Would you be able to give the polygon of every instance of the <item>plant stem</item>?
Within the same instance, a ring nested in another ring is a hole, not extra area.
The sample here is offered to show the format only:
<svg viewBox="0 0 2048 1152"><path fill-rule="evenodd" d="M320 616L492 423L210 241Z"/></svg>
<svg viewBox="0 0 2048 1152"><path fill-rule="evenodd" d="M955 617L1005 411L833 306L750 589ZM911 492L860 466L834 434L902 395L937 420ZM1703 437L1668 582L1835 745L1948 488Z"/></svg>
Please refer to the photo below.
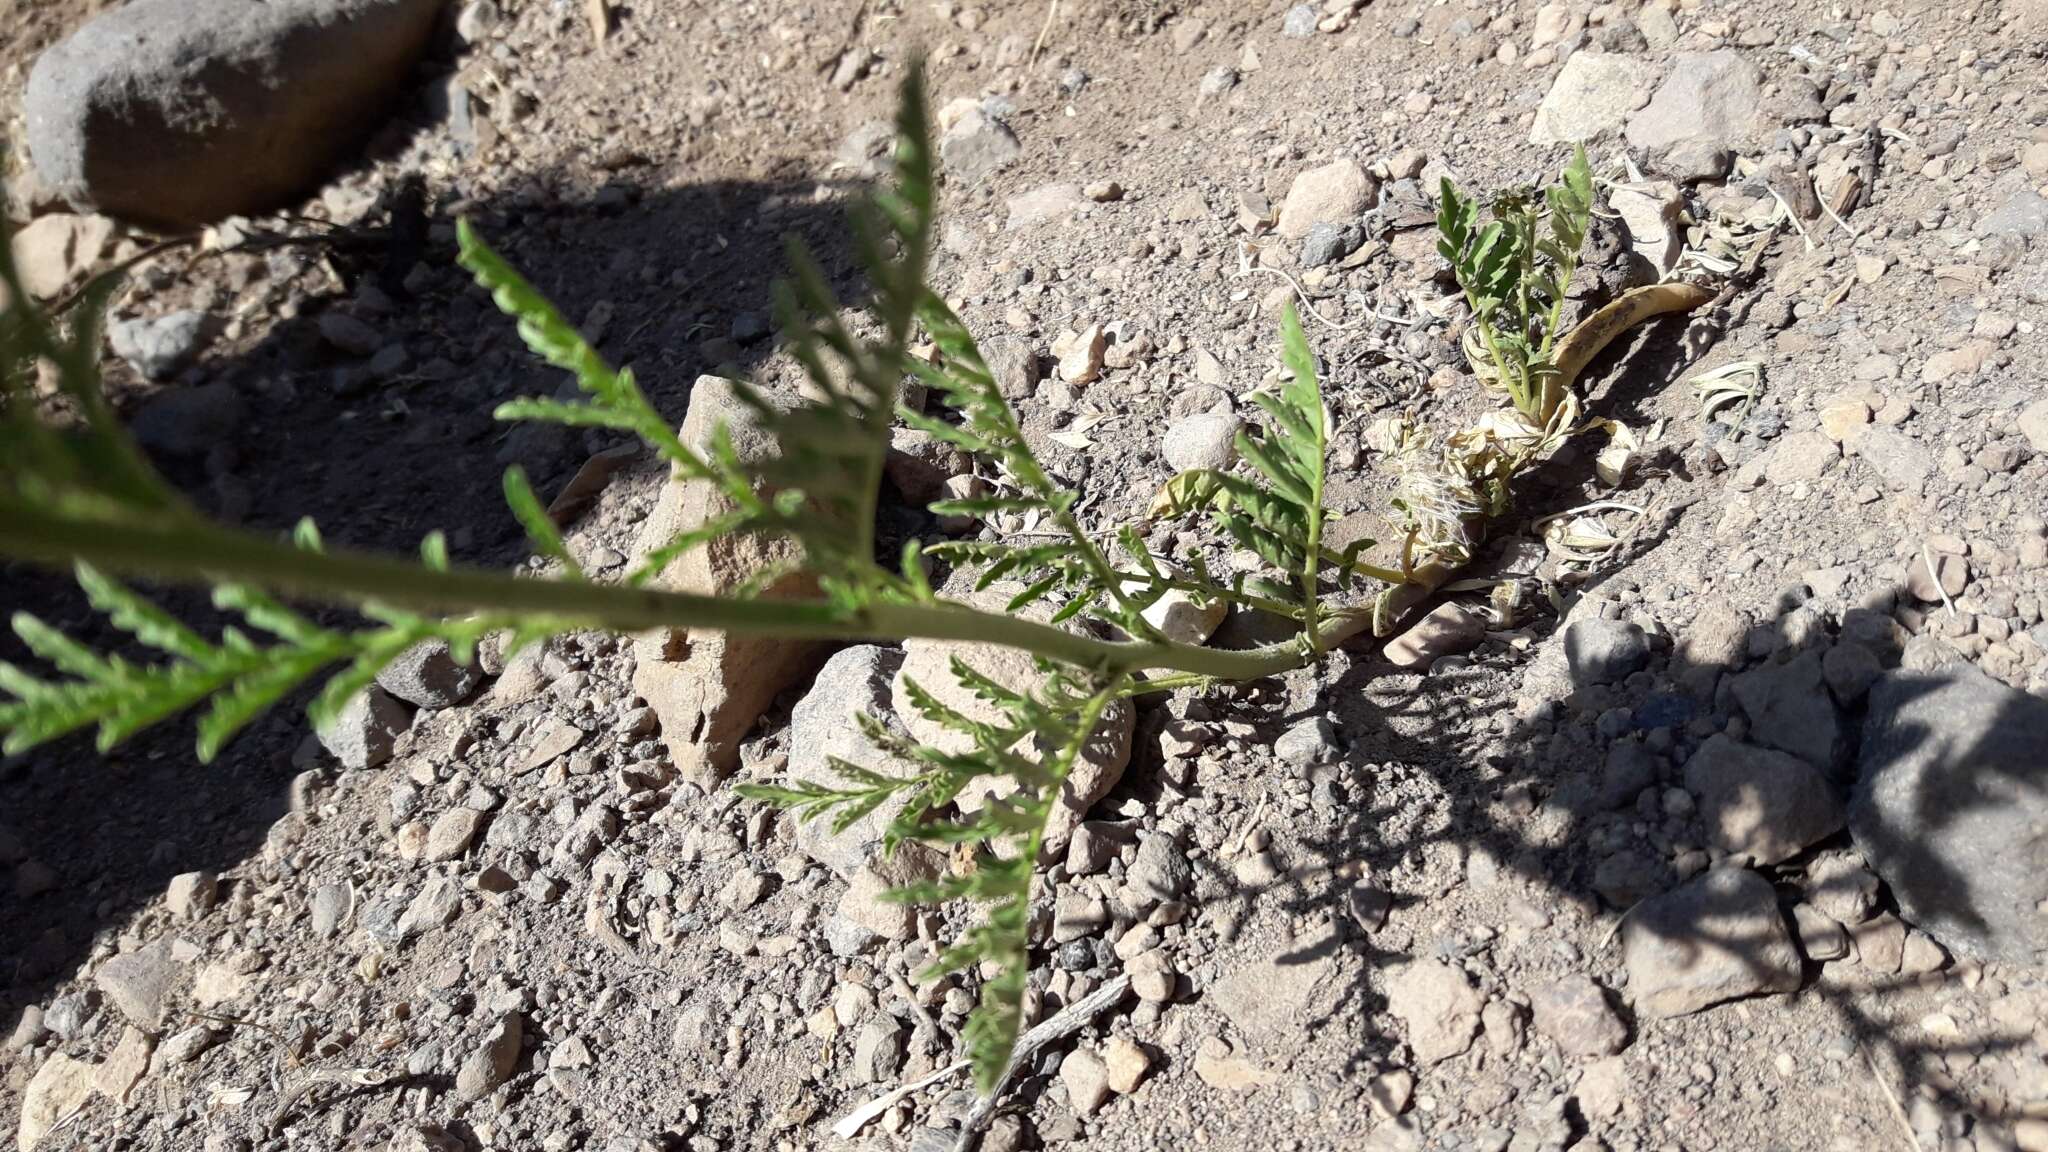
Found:
<svg viewBox="0 0 2048 1152"><path fill-rule="evenodd" d="M825 601L745 600L561 580L527 579L473 569L425 570L410 560L348 551L309 552L264 537L191 520L82 522L21 505L0 495L0 552L60 567L83 561L105 570L191 584L244 583L321 602L357 606L370 602L423 612L459 613L476 611L549 617L565 626L634 631L663 627L698 627L741 634L827 640L888 640L917 638L987 643L1026 650L1110 676L1159 669L1233 680L1255 679L1300 666L1312 657L1298 639L1243 651L1224 651L1160 640L1106 641L1011 615L981 612L961 605L877 603L849 613ZM1316 646L1327 649L1366 628L1367 613L1339 614L1317 633Z"/></svg>

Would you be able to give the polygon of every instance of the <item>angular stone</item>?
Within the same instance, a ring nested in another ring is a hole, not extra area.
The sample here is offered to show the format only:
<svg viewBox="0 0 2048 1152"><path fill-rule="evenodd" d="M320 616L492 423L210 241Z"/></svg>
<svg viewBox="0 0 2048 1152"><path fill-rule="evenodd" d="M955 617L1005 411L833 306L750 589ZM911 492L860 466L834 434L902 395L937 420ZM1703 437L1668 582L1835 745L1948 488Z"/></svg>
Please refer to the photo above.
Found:
<svg viewBox="0 0 2048 1152"><path fill-rule="evenodd" d="M1583 142L1621 129L1636 104L1638 93L1655 80L1656 68L1643 61L1616 53L1574 52L1561 69L1539 107L1530 134L1530 143L1538 145Z"/></svg>
<svg viewBox="0 0 2048 1152"><path fill-rule="evenodd" d="M1629 977L1628 993L1637 1012L1656 1019L1682 1016L1731 999L1798 989L1801 978L1801 962L1769 882L1745 869L1715 869L1683 886L1639 905L1623 924L1624 957Z"/></svg>
<svg viewBox="0 0 2048 1152"><path fill-rule="evenodd" d="M11 245L18 274L27 293L38 300L47 300L58 295L95 265L113 237L115 222L103 216L56 213L37 217L14 233Z"/></svg>
<svg viewBox="0 0 2048 1152"><path fill-rule="evenodd" d="M1324 1019L1339 1009L1347 992L1347 982L1338 978L1338 957L1343 947L1333 931L1327 928L1282 944L1259 957L1221 975L1203 996L1257 1051L1277 1053L1317 1019Z"/></svg>
<svg viewBox="0 0 2048 1152"><path fill-rule="evenodd" d="M1650 654L1646 636L1640 627L1630 622L1593 618L1573 622L1567 627L1564 642L1565 658L1574 684L1612 684L1623 680L1646 665Z"/></svg>
<svg viewBox="0 0 2048 1152"><path fill-rule="evenodd" d="M1132 865L1126 874L1126 887L1140 902L1143 909L1162 903L1180 899L1192 889L1194 881L1193 870L1186 851L1171 835L1155 833L1142 837Z"/></svg>
<svg viewBox="0 0 2048 1152"><path fill-rule="evenodd" d="M409 648L377 674L376 683L392 695L416 706L428 708L446 708L461 703L475 691L483 677L475 664L458 663L444 640L428 640Z"/></svg>
<svg viewBox="0 0 2048 1152"><path fill-rule="evenodd" d="M1823 431L1814 430L1786 435L1770 450L1765 460L1765 476L1771 484L1782 486L1817 480L1841 454L1836 442Z"/></svg>
<svg viewBox="0 0 2048 1152"><path fill-rule="evenodd" d="M1846 819L1843 805L1822 773L1806 762L1784 753L1742 744L1719 734L1710 738L1685 765L1686 787L1696 796L1710 843L1728 853L1746 855L1759 864L1777 864L1842 829Z"/></svg>
<svg viewBox="0 0 2048 1152"><path fill-rule="evenodd" d="M945 861L937 852L921 844L912 842L901 845L893 855L873 858L850 877L838 907L839 915L863 930L892 941L911 939L915 929L915 918L910 905L884 898L889 890L911 884L936 880L943 872Z"/></svg>
<svg viewBox="0 0 2048 1152"><path fill-rule="evenodd" d="M1042 368L1036 351L1023 340L1008 336L997 336L981 342L984 359L1004 398L1013 402L1029 399L1033 396L1042 375Z"/></svg>
<svg viewBox="0 0 2048 1152"><path fill-rule="evenodd" d="M1536 1030L1553 1040L1566 1055L1575 1058L1598 1058L1620 1052L1628 1043L1628 1027L1608 1001L1605 989L1591 977L1575 974L1536 986L1529 993Z"/></svg>
<svg viewBox="0 0 2048 1152"><path fill-rule="evenodd" d="M166 890L166 907L176 919L187 921L195 920L203 916L217 904L219 895L219 881L217 875L209 871L194 871L173 876Z"/></svg>
<svg viewBox="0 0 2048 1152"><path fill-rule="evenodd" d="M1964 955L2038 966L2048 954L2048 852L2048 755L2048 701L2007 687L1968 665L1927 672L1891 671L1870 688L1849 818L1851 833L1873 868L1890 886L1903 915Z"/></svg>
<svg viewBox="0 0 2048 1152"><path fill-rule="evenodd" d="M93 1090L95 1065L58 1053L49 1056L29 1080L20 1100L20 1113L17 1131L18 1152L32 1152L45 1135L88 1100Z"/></svg>
<svg viewBox="0 0 2048 1152"><path fill-rule="evenodd" d="M36 60L23 101L29 151L39 178L63 198L169 231L204 225L231 215L259 215L305 193L338 160L351 153L381 120L431 36L442 0L140 0L106 10Z"/></svg>
<svg viewBox="0 0 2048 1152"><path fill-rule="evenodd" d="M1296 175L1280 210L1277 231L1283 238L1301 240L1318 223L1342 224L1352 222L1369 208L1377 191L1377 182L1353 160L1346 157Z"/></svg>
<svg viewBox="0 0 2048 1152"><path fill-rule="evenodd" d="M1627 137L1631 146L1654 152L1687 139L1704 139L1737 149L1759 141L1767 126L1760 112L1760 73L1756 66L1734 50L1676 54L1673 69L1646 106L1628 119Z"/></svg>
<svg viewBox="0 0 2048 1152"><path fill-rule="evenodd" d="M202 346L207 328L207 317L203 312L188 309L157 316L117 320L107 326L108 347L146 379L153 381L168 380L189 365Z"/></svg>
<svg viewBox="0 0 2048 1152"><path fill-rule="evenodd" d="M360 770L376 767L389 759L394 750L397 737L411 725L411 710L374 684L361 690L328 723L315 730L320 742L345 768Z"/></svg>
<svg viewBox="0 0 2048 1152"><path fill-rule="evenodd" d="M1462 654L1476 648L1486 637L1486 622L1483 617L1454 602L1447 602L1440 605L1384 646L1383 657L1398 667L1424 670L1441 657Z"/></svg>
<svg viewBox="0 0 2048 1152"><path fill-rule="evenodd" d="M2016 425L2031 447L2038 453L2048 454L2048 398L2035 402L2024 409L2018 417Z"/></svg>
<svg viewBox="0 0 2048 1152"><path fill-rule="evenodd" d="M1169 640L1183 644L1202 645L1210 638L1227 618L1230 606L1221 599L1198 600L1193 594L1177 589L1171 589L1141 612L1141 617Z"/></svg>
<svg viewBox="0 0 2048 1152"><path fill-rule="evenodd" d="M861 715L881 722L890 730L903 732L891 706L892 681L904 661L901 652L868 644L844 648L827 660L810 689L792 710L787 775L791 783L843 787L846 781L831 767L834 758L890 775L907 775L913 769L871 745L855 719ZM883 835L903 805L900 798L882 805L836 834L827 820L806 820L797 824L797 847L848 880L881 854Z"/></svg>
<svg viewBox="0 0 2048 1152"><path fill-rule="evenodd" d="M1093 203L1086 196L1077 182L1052 182L1011 196L1004 202L1007 212L1006 229L1012 231L1057 221L1068 220L1089 210Z"/></svg>
<svg viewBox="0 0 2048 1152"><path fill-rule="evenodd" d="M1908 929L1898 918L1887 912L1865 922L1850 927L1848 931L1855 948L1858 963L1878 975L1896 974L1901 968Z"/></svg>
<svg viewBox="0 0 2048 1152"><path fill-rule="evenodd" d="M153 1035L132 1026L124 1030L122 1038L97 1070L93 1087L120 1105L126 1105L131 1092L147 1071L156 1044Z"/></svg>
<svg viewBox="0 0 2048 1152"><path fill-rule="evenodd" d="M1847 443L1855 456L1866 464L1891 491L1914 494L1920 491L1935 468L1935 458L1925 447L1893 428L1872 426Z"/></svg>
<svg viewBox="0 0 2048 1152"><path fill-rule="evenodd" d="M1962 556L1930 549L1926 555L1915 558L1907 572L1907 590L1914 598L1922 603L1930 604L1961 595L1969 581L1969 562ZM1929 566L1930 558L1933 564L1931 572Z"/></svg>
<svg viewBox="0 0 2048 1152"><path fill-rule="evenodd" d="M1807 899L1813 906L1834 919L1853 925L1867 919L1877 907L1880 890L1879 879L1863 866L1861 859L1852 851L1818 853L1806 866Z"/></svg>
<svg viewBox="0 0 2048 1152"><path fill-rule="evenodd" d="M519 1012L512 1012L495 1022L485 1036L481 1045L466 1057L457 1074L454 1093L462 1102L472 1102L487 1096L508 1081L517 1065L523 1041L524 1018Z"/></svg>
<svg viewBox="0 0 2048 1152"><path fill-rule="evenodd" d="M1847 749L1840 716L1825 684L1821 653L1809 650L1789 662L1768 664L1733 678L1732 691L1750 722L1752 738L1758 743L1787 752L1833 776L1841 765Z"/></svg>
<svg viewBox="0 0 2048 1152"><path fill-rule="evenodd" d="M948 103L940 116L946 123L939 144L941 163L949 180L971 184L1014 162L1021 153L1021 145L1010 127L988 115L979 102L966 97Z"/></svg>
<svg viewBox="0 0 2048 1152"><path fill-rule="evenodd" d="M1059 1070L1060 1078L1067 1092L1069 1104L1078 1116L1091 1116L1107 1102L1112 1093L1107 1066L1099 1056L1085 1048L1077 1048L1066 1055L1061 1062Z"/></svg>
<svg viewBox="0 0 2048 1152"><path fill-rule="evenodd" d="M815 664L820 645L781 638L731 636L709 629L661 629L636 639L634 689L659 715L663 737L679 776L698 783L723 779L738 765L739 743L774 699ZM751 533L729 533L692 549L670 563L655 583L668 590L706 595L728 593L770 567L785 572L756 593L763 600L801 598L816 592L815 577L792 569L801 558L801 548L793 539ZM741 461L758 462L774 458L779 452L754 410L741 401L734 382L716 376L697 377L679 438L695 450L708 451L717 428L724 426ZM667 483L642 529L634 550L641 558L688 531L736 509L714 482L677 477Z"/></svg>
<svg viewBox="0 0 2048 1152"><path fill-rule="evenodd" d="M1144 1047L1128 1036L1120 1034L1110 1038L1104 1046L1103 1057L1109 1085L1117 1093L1126 1095L1134 1092L1143 1080L1151 1065L1151 1056Z"/></svg>
<svg viewBox="0 0 2048 1152"><path fill-rule="evenodd" d="M1991 236L2006 235L2025 237L2038 236L2048 232L2048 201L2033 189L2024 189L2009 196L1994 209L1978 220L1973 230L1978 234Z"/></svg>
<svg viewBox="0 0 2048 1152"><path fill-rule="evenodd" d="M461 888L455 879L444 876L437 876L430 879L410 901L396 922L395 931L399 941L410 940L432 929L444 926L454 921L461 910Z"/></svg>
<svg viewBox="0 0 2048 1152"><path fill-rule="evenodd" d="M1803 903L1793 906L1793 918L1801 949L1807 958L1816 962L1827 962L1843 958L1849 954L1849 944L1847 932L1841 923L1808 904Z"/></svg>
<svg viewBox="0 0 2048 1152"><path fill-rule="evenodd" d="M1460 969L1439 960L1418 960L1403 965L1387 977L1388 1010L1405 1024L1408 1044L1421 1064L1433 1064L1465 1053L1479 1032L1484 999Z"/></svg>
<svg viewBox="0 0 2048 1152"><path fill-rule="evenodd" d="M485 817L485 813L466 807L458 807L445 812L435 820L428 831L424 857L428 862L446 862L462 857L474 841Z"/></svg>
<svg viewBox="0 0 2048 1152"><path fill-rule="evenodd" d="M1752 621L1748 614L1717 600L1701 608L1691 625L1685 629L1676 648L1677 679L1694 695L1705 697L1712 693L1723 672L1731 670L1742 662Z"/></svg>
<svg viewBox="0 0 2048 1152"><path fill-rule="evenodd" d="M1273 1084L1281 1078L1279 1073L1262 1067L1239 1055L1221 1038L1212 1036L1204 1040L1196 1053L1194 1069L1198 1077L1210 1087L1226 1091L1247 1091Z"/></svg>
<svg viewBox="0 0 2048 1152"><path fill-rule="evenodd" d="M152 1032L161 1028L167 1008L182 974L182 967L172 958L168 943L158 941L132 952L116 955L105 962L95 977L95 985L130 1022Z"/></svg>
<svg viewBox="0 0 2048 1152"><path fill-rule="evenodd" d="M1685 232L1682 220L1684 201L1679 189L1671 182L1656 181L1616 187L1608 196L1609 207L1620 216L1627 229L1631 248L1661 279L1674 268L1684 247Z"/></svg>
<svg viewBox="0 0 2048 1152"><path fill-rule="evenodd" d="M902 1065L904 1044L908 1036L908 1029L893 1016L879 1015L869 1021L857 1038L854 1049L853 1073L857 1082L867 1084L884 1082L894 1077Z"/></svg>

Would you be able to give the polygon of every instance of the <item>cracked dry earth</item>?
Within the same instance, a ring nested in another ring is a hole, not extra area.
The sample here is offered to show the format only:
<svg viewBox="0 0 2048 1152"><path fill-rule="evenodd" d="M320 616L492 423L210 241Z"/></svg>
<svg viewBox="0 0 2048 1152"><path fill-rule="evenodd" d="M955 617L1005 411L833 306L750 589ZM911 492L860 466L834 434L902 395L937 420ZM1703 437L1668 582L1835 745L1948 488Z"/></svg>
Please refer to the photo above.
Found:
<svg viewBox="0 0 2048 1152"><path fill-rule="evenodd" d="M1549 1150L2048 1150L2048 624L2048 234L2048 11L2038 2L1531 2L899 4L891 0L634 5L595 43L582 5L475 0L430 51L387 132L313 199L252 228L341 227L329 243L145 262L116 302L107 381L151 455L209 512L269 529L315 514L330 540L402 549L439 527L468 561L533 567L495 493L498 468L520 462L546 493L598 474L567 535L587 570L615 576L663 508L657 465L606 435L494 426L495 401L560 388L453 266L452 218L470 215L677 418L715 405L717 371L792 382L764 317L781 234L804 234L852 296L838 214L883 149L896 78L922 48L946 129L938 283L989 345L1034 439L1098 528L1139 517L1171 471L1223 455L1250 391L1277 370L1276 313L1300 287L1337 424L1333 502L1346 515L1383 508L1389 473L1368 432L1401 410L1444 432L1486 410L1457 349L1462 322L1429 223L1439 175L1480 190L1546 177L1586 139L1606 199L1577 292L1589 306L1731 236L1759 262L1709 313L1640 329L1585 376L1589 414L1626 421L1640 445L1619 491L1603 483L1585 437L1527 479L1471 575L1419 631L1271 682L1145 702L1046 876L1029 1006L1041 1018L1124 976L1132 991L1021 1070L982 1147ZM850 713L894 714L892 678L917 648L743 654L740 679L790 666L730 730L695 723L729 689L659 643L580 635L476 672L423 658L321 744L281 710L203 769L180 728L100 759L78 741L0 763L0 1127L28 1150L949 1149L974 1102L964 1075L940 1076L844 1137L837 1118L953 1062L980 976L916 977L973 910L883 907L864 854L733 795L716 769L762 779L856 746ZM883 514L886 538L940 534L917 501L993 479L900 435ZM103 644L116 643L60 582L10 567L3 597ZM424 242L392 276L353 237L399 234L408 187L424 191ZM1689 378L1748 361L1756 395L1705 415ZM206 335L165 350L133 326L191 312ZM1568 512L1585 524L1575 555L1545 546L1543 518ZM1211 643L1257 642L1257 620L1228 619ZM115 230L71 274L143 241Z"/></svg>

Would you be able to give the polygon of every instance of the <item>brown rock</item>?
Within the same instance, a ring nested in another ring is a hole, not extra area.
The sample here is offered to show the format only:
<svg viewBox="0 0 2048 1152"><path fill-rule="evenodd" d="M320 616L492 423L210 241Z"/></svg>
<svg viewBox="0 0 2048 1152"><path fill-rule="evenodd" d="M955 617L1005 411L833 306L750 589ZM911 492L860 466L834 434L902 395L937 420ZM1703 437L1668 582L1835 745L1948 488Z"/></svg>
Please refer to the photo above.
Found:
<svg viewBox="0 0 2048 1152"><path fill-rule="evenodd" d="M724 778L738 765L739 742L776 696L814 665L820 645L779 638L730 636L710 630L666 628L637 638L634 690L654 708L678 775L700 783ZM668 565L657 584L671 590L709 595L731 591L766 568L791 566L802 554L795 541L743 532L724 536L688 552ZM719 425L727 428L735 450L744 462L773 458L777 449L729 380L703 375L697 379L679 436L686 445L705 451ZM713 518L731 513L733 505L712 482L671 477L643 528L634 551L641 557ZM757 594L762 599L799 599L817 591L814 576L794 571L775 580Z"/></svg>
<svg viewBox="0 0 2048 1152"><path fill-rule="evenodd" d="M1726 868L1713 870L1679 888L1639 904L1623 927L1624 956L1629 976L1628 993L1638 1014L1655 1018L1679 1017L1734 998L1798 989L1802 965L1769 882L1751 871Z"/></svg>
<svg viewBox="0 0 2048 1152"><path fill-rule="evenodd" d="M61 1120L87 1101L93 1089L95 1066L59 1053L49 1057L29 1081L21 1099L16 1143L21 1152L31 1152L42 1138Z"/></svg>
<svg viewBox="0 0 2048 1152"><path fill-rule="evenodd" d="M1855 949L1857 962L1878 975L1891 975L1900 972L1907 939L1907 927L1896 917L1886 912L1863 923L1850 926L1849 933Z"/></svg>
<svg viewBox="0 0 2048 1152"><path fill-rule="evenodd" d="M1485 619L1458 604L1447 602L1437 607L1415 624L1385 645L1383 653L1388 661L1402 668L1426 668L1440 657L1468 652L1485 639Z"/></svg>
<svg viewBox="0 0 2048 1152"><path fill-rule="evenodd" d="M1534 1022L1538 1032L1552 1039L1567 1056L1582 1058L1596 1058L1619 1053L1627 1045L1628 1033L1626 1025L1608 1002L1605 989L1591 977L1575 974L1539 986L1530 993Z"/></svg>
<svg viewBox="0 0 2048 1152"><path fill-rule="evenodd" d="M1347 223L1361 215L1370 207L1377 190L1376 181L1353 160L1347 157L1301 173L1295 179L1281 207L1277 230L1282 237L1299 240L1317 223Z"/></svg>
<svg viewBox="0 0 2048 1152"><path fill-rule="evenodd" d="M151 1034L131 1026L126 1028L121 1039L94 1075L94 1087L117 1103L125 1105L132 1090L148 1070L150 1059L157 1043Z"/></svg>
<svg viewBox="0 0 2048 1152"><path fill-rule="evenodd" d="M1471 985L1463 971L1439 960L1422 960L1406 964L1394 972L1387 980L1388 1010L1406 1025L1408 1042L1420 1063L1433 1064L1467 1052L1479 1031L1484 998Z"/></svg>

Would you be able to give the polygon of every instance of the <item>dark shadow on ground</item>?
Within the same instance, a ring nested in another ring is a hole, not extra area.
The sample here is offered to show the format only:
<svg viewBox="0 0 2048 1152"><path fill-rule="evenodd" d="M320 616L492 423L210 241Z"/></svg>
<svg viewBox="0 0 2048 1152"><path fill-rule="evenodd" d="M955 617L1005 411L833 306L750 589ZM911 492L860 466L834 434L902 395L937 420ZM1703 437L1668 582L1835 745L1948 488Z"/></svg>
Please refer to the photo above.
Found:
<svg viewBox="0 0 2048 1152"><path fill-rule="evenodd" d="M1685 786L1685 763L1709 736L1749 719L1731 687L1737 675L1818 656L1833 644L1864 647L1887 673L1926 666L1940 608L1915 609L1902 587L1818 614L1803 584L1783 591L1768 618L1753 621L1732 664L1698 663L1666 643L1621 683L1533 682L1529 660L1490 644L1470 658L1450 658L1423 682L1381 661L1372 645L1281 681L1150 704L1141 718L1140 761L1121 786L1164 813L1218 791L1236 792L1252 811L1197 859L1196 909L1227 943L1245 933L1270 951L1264 971L1277 990L1298 970L1341 985L1309 1000L1275 1005L1294 1042L1343 1026L1353 1051L1343 1082L1311 1084L1326 1108L1366 1107L1369 1078L1382 1069L1419 1063L1398 1038L1359 1024L1387 1006L1371 976L1417 960L1459 961L1497 946L1507 931L1543 929L1544 904L1612 929L1608 947L1580 967L1594 973L1619 965L1627 932L1643 932L1683 953L1723 951L1741 960L1799 940L1792 905L1812 898L1816 857L1853 846L1846 830L1781 863L1755 869L1777 895L1774 929L1756 936L1659 937L1663 920L1628 927L1630 912L1704 874L1681 875L1670 867L1675 841L1704 844L1697 818L1671 820L1662 805L1665 790ZM1863 749L1868 701L1859 691L1838 701L1821 685L1840 718L1841 741L1835 762L1816 765L1846 800L1860 764L1929 755L1947 767L1920 780L1904 828L1865 817L1858 834L1891 842L1884 898L1868 915L1899 916L1902 906L1944 909L1946 923L1917 923L1951 951L1936 975L1897 974L1858 963L1852 922L1848 955L1823 965L1795 953L1805 995L1817 995L1871 1071L1873 1114L1885 1141L1897 1136L1879 1085L1902 1101L1930 1090L1951 1127L2018 1120L2018 1102L1972 1092L1943 1064L1957 1042L1866 1012L1867 995L1924 981L1965 980L1972 951L1951 930L1982 931L1985 902L2011 895L1976 890L1922 840L2030 793L2038 810L2048 768L2018 733L2048 733L2048 702L2015 692L1961 744L1916 724L1886 730L1882 755ZM1644 423L1650 389L1679 387L1695 334L1674 320L1650 327L1596 362L1594 379L1620 374L1595 390L1588 414ZM1380 924L1395 910L1474 884L1531 897L1526 918L1427 937ZM1517 507L1552 510L1593 497L1591 452L1562 454L1525 480ZM1162 764L1156 733L1187 720L1250 725L1250 763L1193 751ZM1693 508L1684 472L1661 524L1567 593L1591 596ZM1321 721L1330 725L1329 753L1296 767L1258 753L1292 729ZM1622 785L1598 752L1610 737L1653 750L1654 776ZM1250 1059L1286 1058L1220 1011L1212 1020ZM1969 1048L1987 1059L2032 1041L2025 1029L1978 1038ZM1238 867L1258 851L1244 836L1258 828L1273 836L1272 860L1250 878ZM1460 1128L1456 1103L1439 1098L1433 1136ZM1732 914L1725 897L1702 898L1709 920ZM1561 1110L1576 1140L1589 1130L1584 1116ZM1901 680L1903 695L1934 690L1939 681ZM1532 625L1538 638L1560 625L1547 617ZM1623 1012L1633 1036L1649 1022ZM1631 833L1631 825L1649 825L1648 844ZM1634 854L1637 868L1611 863Z"/></svg>
<svg viewBox="0 0 2048 1152"><path fill-rule="evenodd" d="M410 553L430 530L447 530L456 561L497 567L520 563L529 549L501 494L502 468L519 463L546 500L594 453L623 443L620 434L496 423L491 410L507 398L574 392L566 374L540 363L454 262L453 219L459 212L579 325L605 317L600 348L612 362L630 364L654 404L679 423L699 372L754 370L769 353L770 280L784 267L784 235L802 235L848 301L859 297L846 253L843 202L802 184L715 183L623 192L615 188L575 202L508 199L455 205L395 197L335 245L295 245L240 259L250 279L317 278L323 261L341 277L250 341L221 341L171 383L151 387L109 355L107 384L169 478L208 513L261 530L288 531L301 516L313 516L331 544ZM219 870L263 853L267 830L287 811L296 750L308 736L299 698L258 721L209 766L196 762L190 722L165 723L104 757L81 735L0 763L0 830L18 835L23 860L0 858L0 1020L9 1022L87 960L97 939L184 871ZM29 611L93 647L150 660L91 612L69 579L9 563L0 568L0 611ZM374 329L381 347L403 346L403 361L378 372L321 336L326 312L349 312ZM212 629L224 622L199 592L149 589L185 620ZM47 674L10 632L0 637L0 659ZM266 857L268 868L292 868L287 849ZM631 467L651 474L660 466L645 453Z"/></svg>

